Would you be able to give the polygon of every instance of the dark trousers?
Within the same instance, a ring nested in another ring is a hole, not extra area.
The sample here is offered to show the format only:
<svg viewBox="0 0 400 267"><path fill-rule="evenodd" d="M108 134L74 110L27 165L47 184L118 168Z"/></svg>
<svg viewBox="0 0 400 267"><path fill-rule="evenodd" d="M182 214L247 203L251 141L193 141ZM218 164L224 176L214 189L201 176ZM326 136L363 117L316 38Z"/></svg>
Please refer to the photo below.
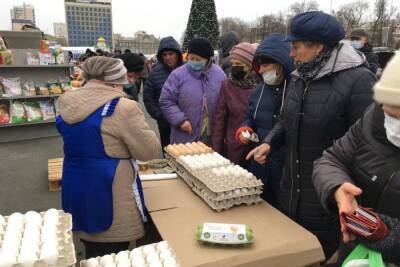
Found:
<svg viewBox="0 0 400 267"><path fill-rule="evenodd" d="M170 144L170 139L171 127L164 122L160 123L161 122L158 122L158 126L161 142L162 148L163 148Z"/></svg>
<svg viewBox="0 0 400 267"><path fill-rule="evenodd" d="M87 241L82 239L81 240L85 248L85 255L86 259L87 259L99 256L103 256L107 254L116 253L120 252L121 251L128 250L130 242L124 242L104 243Z"/></svg>

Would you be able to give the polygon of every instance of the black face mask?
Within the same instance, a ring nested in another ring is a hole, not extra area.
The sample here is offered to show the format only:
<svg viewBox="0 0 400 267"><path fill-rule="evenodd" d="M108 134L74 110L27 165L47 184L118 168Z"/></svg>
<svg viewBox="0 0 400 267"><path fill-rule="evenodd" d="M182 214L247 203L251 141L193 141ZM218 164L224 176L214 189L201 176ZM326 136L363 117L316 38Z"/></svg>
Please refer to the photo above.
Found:
<svg viewBox="0 0 400 267"><path fill-rule="evenodd" d="M233 79L241 81L242 80L243 80L247 73L247 72L244 71L244 67L242 66L232 66L231 69L231 74Z"/></svg>

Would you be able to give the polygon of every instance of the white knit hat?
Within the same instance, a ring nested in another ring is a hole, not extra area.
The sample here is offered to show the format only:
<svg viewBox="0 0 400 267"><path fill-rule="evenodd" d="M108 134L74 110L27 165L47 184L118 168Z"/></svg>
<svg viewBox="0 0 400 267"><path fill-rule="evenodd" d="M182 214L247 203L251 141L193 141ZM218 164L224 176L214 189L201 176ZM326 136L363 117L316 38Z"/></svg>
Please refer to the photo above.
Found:
<svg viewBox="0 0 400 267"><path fill-rule="evenodd" d="M377 102L384 104L400 107L400 52L398 51L392 58L384 70L382 74L381 78L374 87L374 97Z"/></svg>

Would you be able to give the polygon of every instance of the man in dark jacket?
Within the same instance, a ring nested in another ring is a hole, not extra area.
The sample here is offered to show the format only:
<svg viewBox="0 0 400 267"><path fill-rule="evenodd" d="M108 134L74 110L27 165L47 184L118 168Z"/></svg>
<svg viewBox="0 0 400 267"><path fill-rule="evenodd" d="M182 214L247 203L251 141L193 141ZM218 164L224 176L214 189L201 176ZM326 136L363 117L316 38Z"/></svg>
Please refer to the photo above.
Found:
<svg viewBox="0 0 400 267"><path fill-rule="evenodd" d="M263 82L259 84L249 98L249 102L246 116L242 124L243 126L237 130L237 135L240 143L248 145L250 142L246 139L242 137L241 132L245 130L256 133L260 141L264 139L275 124L279 118L282 101L286 86L290 78L290 74L294 69L293 61L290 57L290 47L289 43L285 42L285 36L279 33L273 33L266 38L258 47L254 56L253 63L253 67L256 73L262 77ZM250 161L249 170L251 172L264 182L264 190L261 197L272 205L276 206L277 193L278 193L283 163L282 151L278 151L267 164L260 164L253 160Z"/></svg>
<svg viewBox="0 0 400 267"><path fill-rule="evenodd" d="M327 211L337 214L337 212L350 214L354 212L358 203L364 207L374 208L390 230L389 235L380 241L368 241L358 236L357 241L382 254L384 260L391 263L400 264L400 209L397 205L400 201L400 81L398 77L398 70L400 66L400 53L387 66L380 81L375 86L375 98L378 103L372 105L364 115L362 119L352 126L348 132L331 147L324 152L322 157L314 163L313 182L323 206ZM350 233L342 224L343 241L347 243L350 238ZM351 248L351 243L346 246Z"/></svg>
<svg viewBox="0 0 400 267"><path fill-rule="evenodd" d="M168 77L173 70L182 65L182 54L181 49L177 41L172 37L166 37L161 39L157 56L158 64L151 70L144 88L143 97L144 103L147 111L151 117L157 120L161 141L162 147L167 146L170 142L170 136L171 128L168 122L163 115L159 105L159 99L161 94L161 90Z"/></svg>
<svg viewBox="0 0 400 267"><path fill-rule="evenodd" d="M378 56L373 52L372 51L372 45L369 44L368 35L364 30L360 29L355 29L357 30L352 31L350 35L351 44L354 48L363 53L366 57L367 61L369 65L369 69L375 74L376 74L379 67L380 67L379 60Z"/></svg>
<svg viewBox="0 0 400 267"><path fill-rule="evenodd" d="M220 47L219 64L227 76L229 75L231 67L230 54L230 52L233 46L237 45L240 41L239 35L235 32L234 31L230 31L220 37L220 41L219 45Z"/></svg>
<svg viewBox="0 0 400 267"><path fill-rule="evenodd" d="M286 155L278 201L281 210L290 217L317 236L324 250L326 258L330 258L337 249L340 240L339 223L336 216L329 214L322 208L311 179L314 161L322 155L323 150L331 146L333 141L343 136L352 124L360 118L365 110L372 102L372 87L375 82L375 75L367 69L365 57L348 45L339 43L345 35L344 29L335 17L318 11L312 11L296 15L291 22L291 31L287 40L292 42L291 56L294 57L296 70L292 73L292 79L289 85L280 120L269 133L262 144L250 153L259 163L264 163L268 154L280 148L285 140Z"/></svg>

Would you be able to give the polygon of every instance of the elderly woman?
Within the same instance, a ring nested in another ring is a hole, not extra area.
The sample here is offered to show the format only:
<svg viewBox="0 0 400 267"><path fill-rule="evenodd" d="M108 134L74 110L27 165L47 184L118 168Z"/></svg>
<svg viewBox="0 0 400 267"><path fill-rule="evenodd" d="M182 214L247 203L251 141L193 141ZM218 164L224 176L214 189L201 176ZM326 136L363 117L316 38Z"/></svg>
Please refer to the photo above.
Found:
<svg viewBox="0 0 400 267"><path fill-rule="evenodd" d="M163 86L159 102L164 116L171 125L171 136L170 140L172 144L177 143L184 143L196 141L201 141L207 144L211 145L211 127L214 121L217 101L222 83L227 77L220 67L212 63L212 59L214 51L210 42L204 38L199 37L192 39L189 43L188 50L187 63L172 72Z"/></svg>
<svg viewBox="0 0 400 267"><path fill-rule="evenodd" d="M342 26L335 17L318 11L312 11L296 15L291 22L291 31L287 40L292 42L291 56L294 58L296 70L292 73L292 79L288 87L288 94L285 100L280 120L264 139L264 143L250 153L248 157L255 156L257 162L264 163L268 154L279 149L284 141L286 146L286 156L278 198L278 206L287 215L317 236L328 259L336 250L340 240L340 230L338 217L324 211L321 205L311 179L314 161L321 157L323 151L332 145L334 141L343 136L352 124L360 118L365 110L372 102L372 87L375 82L375 75L370 72L364 56L349 46L338 42L346 35Z"/></svg>
<svg viewBox="0 0 400 267"><path fill-rule="evenodd" d="M121 59L95 56L85 61L83 68L83 75L88 82L85 87L66 93L61 97L59 106L60 114L56 121L57 128L63 138L64 144L64 162L62 180L62 205L64 210L72 214L74 234L81 239L85 247L87 258L98 256L127 249L130 241L134 241L144 236L143 220L147 219L140 179L136 179L137 173L135 159L145 161L157 157L160 153L160 144L156 135L149 127L139 106L135 101L124 98L123 85L127 83L127 71Z"/></svg>
<svg viewBox="0 0 400 267"><path fill-rule="evenodd" d="M330 148L325 151L321 159L315 162L313 178L316 189L324 208L333 214L342 213L353 213L358 204L375 209L383 221L388 226L390 233L384 238L377 241L369 241L359 237L358 242L362 243L371 249L382 253L384 261L400 265L400 209L396 204L400 202L400 82L398 74L400 66L400 53L391 60L384 72L381 79L375 86L375 97L376 103L370 107L361 120L351 127L344 137L340 139ZM343 225L343 241L347 243L350 238L350 231ZM346 256L345 249L340 255ZM346 248L351 248L351 244L347 244Z"/></svg>
<svg viewBox="0 0 400 267"><path fill-rule="evenodd" d="M253 56L256 50L256 45L244 42L233 47L230 54L230 60L232 64L228 79L223 82L218 100L214 124L212 134L212 146L215 151L223 155L234 163L246 167L246 163L245 156L249 151L246 147L239 144L235 139L236 130L240 127L246 115L249 97L253 91L257 84L257 78L255 73L252 69L252 64Z"/></svg>

